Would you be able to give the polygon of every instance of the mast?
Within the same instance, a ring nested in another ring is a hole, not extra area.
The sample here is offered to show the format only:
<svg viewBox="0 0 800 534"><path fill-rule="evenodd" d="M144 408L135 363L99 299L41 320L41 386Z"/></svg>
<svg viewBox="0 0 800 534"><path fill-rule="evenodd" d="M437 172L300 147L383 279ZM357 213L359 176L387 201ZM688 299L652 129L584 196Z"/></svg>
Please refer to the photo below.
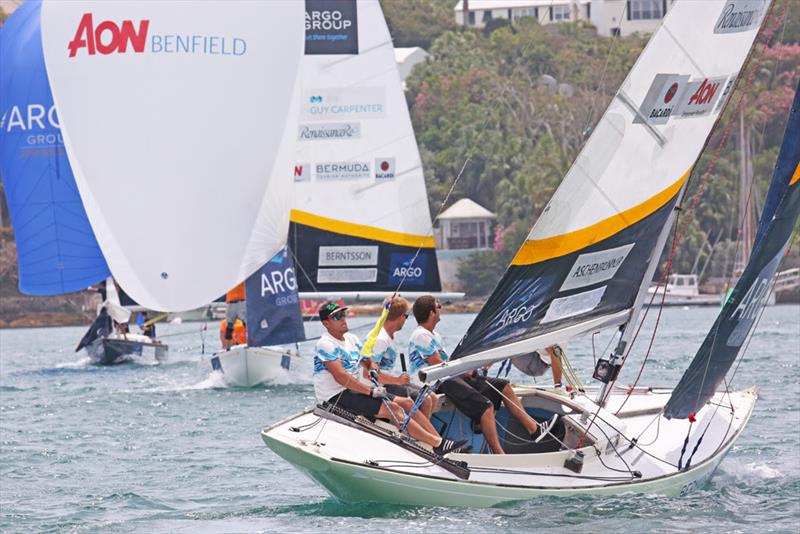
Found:
<svg viewBox="0 0 800 534"><path fill-rule="evenodd" d="M600 406L604 406L607 392L627 356L627 348L635 330L635 326L646 297L661 255L678 213L689 182L686 180L678 195L675 206L671 212L666 223L658 237L656 244L651 255L647 269L643 278L628 321L620 327L622 334L608 362L611 371L608 375L609 380L604 382L595 402ZM598 367L603 360L598 360ZM597 368L594 374L599 374Z"/></svg>
<svg viewBox="0 0 800 534"><path fill-rule="evenodd" d="M750 260L755 234L755 227L753 203L751 198L754 178L751 147L751 127L745 123L744 110L744 105L739 115L739 218L741 226L738 231L739 248L734 269L734 275L739 277Z"/></svg>

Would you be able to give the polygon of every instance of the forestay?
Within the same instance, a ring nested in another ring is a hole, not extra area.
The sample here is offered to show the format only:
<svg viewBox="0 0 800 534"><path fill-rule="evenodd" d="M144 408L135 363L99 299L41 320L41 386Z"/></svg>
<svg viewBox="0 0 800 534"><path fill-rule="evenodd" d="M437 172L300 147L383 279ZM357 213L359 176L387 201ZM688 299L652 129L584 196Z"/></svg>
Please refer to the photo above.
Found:
<svg viewBox="0 0 800 534"><path fill-rule="evenodd" d="M488 301L456 349L452 358L461 360L426 372L429 380L530 351L590 331L627 322L652 258L657 258L664 239L659 239L698 157L746 59L768 5L766 1L719 0L699 2L677 1L649 42ZM744 13L731 23L730 11Z"/></svg>
<svg viewBox="0 0 800 534"><path fill-rule="evenodd" d="M247 340L249 346L268 346L294 343L305 339L304 326L298 297L296 277L292 259L285 247L260 269L246 280L246 314Z"/></svg>
<svg viewBox="0 0 800 534"><path fill-rule="evenodd" d="M422 166L393 52L393 44L377 0L306 0L306 53L301 66L301 101L297 111L298 127L287 134L296 142L292 165L296 192L289 243L297 259L300 291L307 292L395 291L402 280L405 291L440 291L440 283ZM324 20L333 20L333 25L320 24Z"/></svg>
<svg viewBox="0 0 800 534"><path fill-rule="evenodd" d="M19 269L19 287L21 292L31 295L57 295L81 290L106 278L110 272L90 225L72 173L62 139L59 122L46 73L41 43L40 18L41 1L31 0L15 11L0 29L0 173L15 234Z"/></svg>
<svg viewBox="0 0 800 534"><path fill-rule="evenodd" d="M301 3L279 0L268 2L226 2L223 9L215 2L46 2L42 8L42 44L53 96L60 115L64 142L89 219L115 278L136 301L152 310L179 311L205 305L261 267L285 244L292 187L288 161L277 161L280 142L294 118L288 116L303 48Z"/></svg>
<svg viewBox="0 0 800 534"><path fill-rule="evenodd" d="M759 229L751 258L719 316L675 390L665 408L665 417L683 418L699 410L714 394L721 384L759 318L770 294L775 273L785 253L800 213L800 87L799 83L788 120L783 141L759 225Z"/></svg>

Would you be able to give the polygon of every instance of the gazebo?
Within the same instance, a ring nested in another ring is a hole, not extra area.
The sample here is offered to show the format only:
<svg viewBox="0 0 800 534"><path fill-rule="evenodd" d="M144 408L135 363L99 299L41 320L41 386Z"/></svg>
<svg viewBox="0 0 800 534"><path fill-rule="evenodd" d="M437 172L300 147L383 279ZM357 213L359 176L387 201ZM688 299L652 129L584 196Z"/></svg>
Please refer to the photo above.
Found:
<svg viewBox="0 0 800 534"><path fill-rule="evenodd" d="M468 198L464 198L458 201L439 215L438 220L438 235L439 241L438 245L440 250L483 250L492 248L492 223L497 218L495 214Z"/></svg>

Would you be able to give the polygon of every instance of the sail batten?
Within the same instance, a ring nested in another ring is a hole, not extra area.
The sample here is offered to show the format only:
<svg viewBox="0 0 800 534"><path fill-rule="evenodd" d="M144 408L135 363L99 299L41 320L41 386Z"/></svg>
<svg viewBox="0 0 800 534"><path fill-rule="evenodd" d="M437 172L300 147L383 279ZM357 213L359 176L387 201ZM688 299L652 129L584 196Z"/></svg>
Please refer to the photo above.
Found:
<svg viewBox="0 0 800 534"><path fill-rule="evenodd" d="M453 354L455 360L493 351L499 355L513 356L513 350L533 350L531 339L543 342L559 337L553 332L585 332L589 326L604 317L621 316L631 319L652 274L674 217L674 209L682 195L693 168L747 58L769 3L752 2L752 22L732 30L718 27L720 18L733 0L714 0L705 2L676 2L648 43L507 270Z"/></svg>

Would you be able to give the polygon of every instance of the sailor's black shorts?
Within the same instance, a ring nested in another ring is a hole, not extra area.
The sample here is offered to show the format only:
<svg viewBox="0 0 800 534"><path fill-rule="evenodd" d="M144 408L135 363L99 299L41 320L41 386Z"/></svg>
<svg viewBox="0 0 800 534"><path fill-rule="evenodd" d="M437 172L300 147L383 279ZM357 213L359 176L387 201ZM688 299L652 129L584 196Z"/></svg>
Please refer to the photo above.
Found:
<svg viewBox="0 0 800 534"><path fill-rule="evenodd" d="M409 383L404 385L394 384L390 384L385 386L387 392L394 395L402 397L409 397L415 400L417 397L421 389L420 386L413 384Z"/></svg>
<svg viewBox="0 0 800 534"><path fill-rule="evenodd" d="M330 398L327 402L338 407L343 408L352 413L374 419L380 410L382 403L381 399L358 393L353 392L349 390L345 390Z"/></svg>
<svg viewBox="0 0 800 534"><path fill-rule="evenodd" d="M438 392L445 394L450 401L462 412L473 421L478 422L485 411L492 405L498 411L502 402L502 397L499 392L510 382L504 379L477 377L460 377L447 380L440 385Z"/></svg>

